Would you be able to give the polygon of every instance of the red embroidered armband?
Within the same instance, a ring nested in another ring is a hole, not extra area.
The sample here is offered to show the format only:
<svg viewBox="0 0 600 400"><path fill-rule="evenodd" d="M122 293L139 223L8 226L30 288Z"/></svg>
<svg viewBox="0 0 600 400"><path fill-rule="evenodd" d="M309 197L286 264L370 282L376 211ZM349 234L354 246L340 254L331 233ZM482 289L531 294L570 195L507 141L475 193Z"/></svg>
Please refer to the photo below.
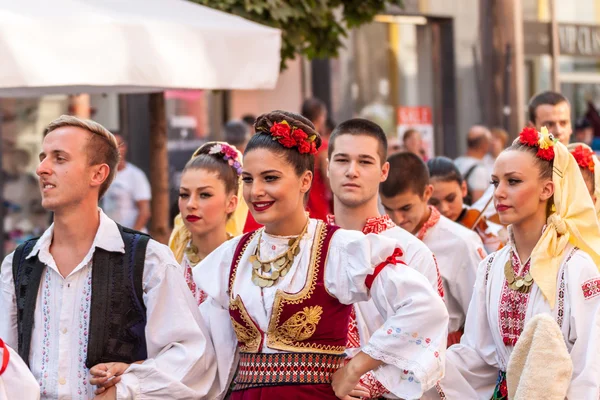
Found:
<svg viewBox="0 0 600 400"><path fill-rule="evenodd" d="M403 252L400 248L396 248L391 256L390 256L384 261L376 266L373 273L367 276L365 280L365 284L369 290L370 290L374 280L377 276L386 266L391 264L393 265L402 264L406 265L406 263L397 259L402 256L403 256Z"/></svg>
<svg viewBox="0 0 600 400"><path fill-rule="evenodd" d="M582 284L582 289L585 300L590 299L600 295L600 278L594 278L589 280L588 280Z"/></svg>
<svg viewBox="0 0 600 400"><path fill-rule="evenodd" d="M7 368L10 356L10 354L8 348L5 344L1 338L0 341L0 348L4 349L3 350L3 353L2 362L0 366L0 376L4 373Z"/></svg>

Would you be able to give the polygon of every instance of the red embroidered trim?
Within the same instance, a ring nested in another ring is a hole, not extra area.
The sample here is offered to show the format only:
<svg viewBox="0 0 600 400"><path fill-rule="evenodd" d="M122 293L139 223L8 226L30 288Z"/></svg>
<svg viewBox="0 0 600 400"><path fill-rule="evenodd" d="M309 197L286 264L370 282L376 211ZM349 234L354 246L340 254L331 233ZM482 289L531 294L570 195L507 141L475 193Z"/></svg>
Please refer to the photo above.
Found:
<svg viewBox="0 0 600 400"><path fill-rule="evenodd" d="M369 371L360 378L359 384L366 388L369 391L371 399L376 399L381 397L385 394L390 393L388 389L379 382L373 375L372 371Z"/></svg>
<svg viewBox="0 0 600 400"><path fill-rule="evenodd" d="M383 216L368 218L366 221L365 225L362 230L363 233L366 234L372 233L379 234L383 232L396 226L388 215L381 215ZM335 215L329 214L326 218L327 225L336 225L335 220Z"/></svg>
<svg viewBox="0 0 600 400"><path fill-rule="evenodd" d="M582 285L582 289L584 297L587 300L596 297L600 295L600 278L594 278L584 282Z"/></svg>
<svg viewBox="0 0 600 400"><path fill-rule="evenodd" d="M291 384L330 384L333 373L344 365L345 355L336 355L316 353L241 353L237 373L234 380L234 391L258 387Z"/></svg>
<svg viewBox="0 0 600 400"><path fill-rule="evenodd" d="M440 273L438 264L435 255L433 255L434 263L436 268L437 278L437 287L438 293L440 297L444 298L444 294L443 281Z"/></svg>
<svg viewBox="0 0 600 400"><path fill-rule="evenodd" d="M1 363L0 370L0 376L4 373L7 368L9 362L10 356L10 354L8 348L5 344L1 338L0 341L0 346L3 350L2 365Z"/></svg>
<svg viewBox="0 0 600 400"><path fill-rule="evenodd" d="M429 219L426 221L416 235L418 239L423 240L424 237L429 229L430 229L438 223L440 219L441 215L439 211L434 207L432 206L428 206L431 212Z"/></svg>
<svg viewBox="0 0 600 400"><path fill-rule="evenodd" d="M521 293L509 288L506 279L503 279L503 284L499 307L499 325L500 331L504 344L508 346L515 346L518 339L524 328L525 320L530 292L526 293ZM512 263L515 274L519 272L521 265L517 256L511 251L510 257L512 258ZM529 260L522 270L522 275L526 275L530 268L530 262Z"/></svg>
<svg viewBox="0 0 600 400"><path fill-rule="evenodd" d="M360 341L360 335L358 329L355 309L353 305L349 319L348 326L348 338L346 348L361 348Z"/></svg>
<svg viewBox="0 0 600 400"><path fill-rule="evenodd" d="M375 267L373 274L368 275L365 280L365 284L369 290L370 290L374 280L381 271L387 266L391 264L396 265L399 263L405 265L407 264L401 260L397 259L403 255L401 248L396 248L391 256L390 256L384 261Z"/></svg>
<svg viewBox="0 0 600 400"><path fill-rule="evenodd" d="M379 217L368 218L364 227L362 231L364 234L373 233L378 234L396 226L388 215L384 215Z"/></svg>

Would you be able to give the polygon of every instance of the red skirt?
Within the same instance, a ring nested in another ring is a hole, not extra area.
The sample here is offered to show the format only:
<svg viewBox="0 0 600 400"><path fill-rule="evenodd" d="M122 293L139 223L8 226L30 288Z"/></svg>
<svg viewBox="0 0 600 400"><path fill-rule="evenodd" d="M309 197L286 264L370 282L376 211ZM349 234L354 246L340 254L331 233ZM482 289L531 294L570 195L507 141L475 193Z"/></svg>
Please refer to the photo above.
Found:
<svg viewBox="0 0 600 400"><path fill-rule="evenodd" d="M288 385L268 386L246 389L232 392L230 396L230 400L275 400L279 399L294 400L313 400L317 399L322 400L337 400L332 387L330 384L309 384L305 385Z"/></svg>

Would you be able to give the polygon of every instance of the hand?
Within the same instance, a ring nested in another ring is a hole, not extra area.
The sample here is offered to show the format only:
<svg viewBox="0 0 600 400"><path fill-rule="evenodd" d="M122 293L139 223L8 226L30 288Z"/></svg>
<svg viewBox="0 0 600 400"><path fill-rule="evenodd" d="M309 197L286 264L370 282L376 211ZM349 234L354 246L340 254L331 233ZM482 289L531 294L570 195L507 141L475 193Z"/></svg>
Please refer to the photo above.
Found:
<svg viewBox="0 0 600 400"><path fill-rule="evenodd" d="M94 400L116 400L117 398L117 391L115 386L112 386L107 389L103 389L103 393L100 394L96 393L97 394L94 398Z"/></svg>
<svg viewBox="0 0 600 400"><path fill-rule="evenodd" d="M359 382L356 386L348 395L343 398L343 400L365 399L370 399L370 391L364 386Z"/></svg>
<svg viewBox="0 0 600 400"><path fill-rule="evenodd" d="M332 381L332 387L336 396L340 399L346 400L351 399L352 393L358 393L363 391L358 389L361 375L355 372L352 361L339 369L333 374ZM366 391L367 397L369 396L368 390Z"/></svg>
<svg viewBox="0 0 600 400"><path fill-rule="evenodd" d="M95 366L90 369L91 378L89 384L97 386L94 394L98 395L102 394L110 388L113 388L121 379L121 375L129 368L129 364L118 362L111 363L102 363ZM115 397L116 395L116 387L115 389Z"/></svg>

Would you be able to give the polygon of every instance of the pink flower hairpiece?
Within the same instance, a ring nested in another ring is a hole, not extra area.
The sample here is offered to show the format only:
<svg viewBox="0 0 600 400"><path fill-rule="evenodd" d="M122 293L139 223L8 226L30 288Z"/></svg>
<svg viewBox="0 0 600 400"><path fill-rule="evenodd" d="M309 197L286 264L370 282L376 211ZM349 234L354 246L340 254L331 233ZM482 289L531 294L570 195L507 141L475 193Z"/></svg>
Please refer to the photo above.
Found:
<svg viewBox="0 0 600 400"><path fill-rule="evenodd" d="M225 144L216 144L210 148L209 153L213 155L220 154L223 158L231 167L235 169L238 176L242 174L242 166L239 160L239 154L237 150L233 147L229 145Z"/></svg>

